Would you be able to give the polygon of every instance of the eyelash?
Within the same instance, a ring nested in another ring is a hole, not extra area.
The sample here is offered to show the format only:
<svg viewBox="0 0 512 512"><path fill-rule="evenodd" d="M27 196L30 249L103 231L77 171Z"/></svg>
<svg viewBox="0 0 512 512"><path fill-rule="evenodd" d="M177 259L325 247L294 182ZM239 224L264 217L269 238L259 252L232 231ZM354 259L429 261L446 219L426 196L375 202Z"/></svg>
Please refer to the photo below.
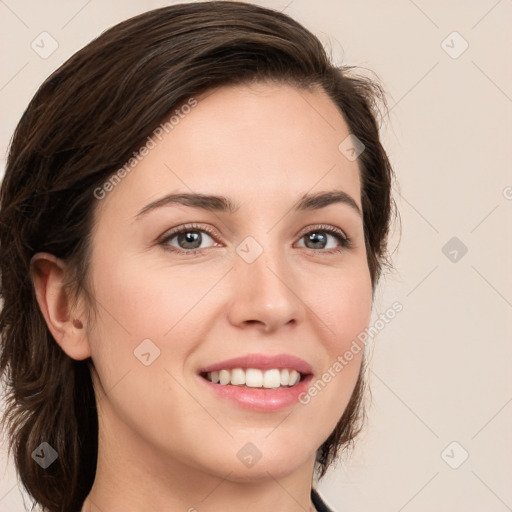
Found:
<svg viewBox="0 0 512 512"><path fill-rule="evenodd" d="M195 224L188 224L166 234L160 239L158 243L171 252L188 256L198 256L208 249L213 248L183 250L170 245L168 242L177 236L183 233L198 231L206 233L216 241L216 237L213 231L209 228ZM299 240L309 234L316 232L325 232L335 237L341 246L330 250L317 249L319 250L304 248L308 251L317 255L321 253L330 255L341 252L351 247L352 243L350 239L339 229L332 226L322 224L314 227L303 233L299 238Z"/></svg>

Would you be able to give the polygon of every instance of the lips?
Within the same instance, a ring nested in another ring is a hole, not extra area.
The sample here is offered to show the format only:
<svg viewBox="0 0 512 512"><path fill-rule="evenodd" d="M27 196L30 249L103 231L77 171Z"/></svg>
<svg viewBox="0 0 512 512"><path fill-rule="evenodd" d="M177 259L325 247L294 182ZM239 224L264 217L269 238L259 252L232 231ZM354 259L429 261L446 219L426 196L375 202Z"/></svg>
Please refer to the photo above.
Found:
<svg viewBox="0 0 512 512"><path fill-rule="evenodd" d="M198 372L202 377L215 384L244 386L252 388L264 388L271 389L286 386L293 386L305 377L311 373L311 365L298 357L285 354L274 356L268 356L260 354L251 354L244 356L223 361L203 368Z"/></svg>
<svg viewBox="0 0 512 512"><path fill-rule="evenodd" d="M218 397L228 401L239 407L256 411L269 412L276 411L297 404L300 393L305 391L312 378L312 368L310 364L298 357L286 354L271 356L259 354L251 354L223 361L198 369L199 380L212 392Z"/></svg>
<svg viewBox="0 0 512 512"><path fill-rule="evenodd" d="M274 356L270 356L261 354L249 354L244 356L222 361L199 369L199 374L204 374L211 372L225 370L231 370L237 368L247 369L252 368L263 370L280 369L291 369L305 375L313 373L311 365L299 357L287 354L279 354Z"/></svg>

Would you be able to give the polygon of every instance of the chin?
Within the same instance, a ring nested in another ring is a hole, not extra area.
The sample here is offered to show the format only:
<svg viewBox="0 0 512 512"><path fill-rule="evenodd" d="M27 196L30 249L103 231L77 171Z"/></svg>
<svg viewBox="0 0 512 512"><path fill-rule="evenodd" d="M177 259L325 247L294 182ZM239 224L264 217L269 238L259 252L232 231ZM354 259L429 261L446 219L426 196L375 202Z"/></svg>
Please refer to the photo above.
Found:
<svg viewBox="0 0 512 512"><path fill-rule="evenodd" d="M266 481L274 479L281 479L293 474L307 466L313 469L316 453L316 448L307 448L303 445L289 446L287 450L281 449L275 444L263 439L259 440L233 443L237 448L232 447L221 454L215 454L213 463L210 467L219 477L224 478L229 474L228 480L236 482L249 482Z"/></svg>

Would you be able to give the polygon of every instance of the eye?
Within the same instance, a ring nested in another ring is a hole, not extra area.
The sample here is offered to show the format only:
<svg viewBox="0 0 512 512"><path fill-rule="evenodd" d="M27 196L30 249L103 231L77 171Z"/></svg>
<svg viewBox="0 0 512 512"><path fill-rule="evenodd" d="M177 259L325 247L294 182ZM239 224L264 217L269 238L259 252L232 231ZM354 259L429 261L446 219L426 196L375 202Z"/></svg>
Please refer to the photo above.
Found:
<svg viewBox="0 0 512 512"><path fill-rule="evenodd" d="M167 233L161 238L159 242L164 248L173 252L189 256L196 255L200 255L204 250L215 246L213 231L205 227L198 226L194 224L190 224L176 228ZM298 245L316 253L330 254L340 252L351 246L351 241L340 229L327 225L320 225L306 231L300 237L298 242L306 241L304 245ZM205 243L211 244L204 246Z"/></svg>
<svg viewBox="0 0 512 512"><path fill-rule="evenodd" d="M188 225L174 230L167 234L161 239L160 243L172 251L189 254L194 254L201 251L201 250L213 246L202 246L202 244L213 240L209 233L209 230L193 225Z"/></svg>
<svg viewBox="0 0 512 512"><path fill-rule="evenodd" d="M301 236L300 241L305 240L305 247L314 251L328 253L339 252L349 247L350 247L350 239L340 230L331 226L323 225L309 231Z"/></svg>

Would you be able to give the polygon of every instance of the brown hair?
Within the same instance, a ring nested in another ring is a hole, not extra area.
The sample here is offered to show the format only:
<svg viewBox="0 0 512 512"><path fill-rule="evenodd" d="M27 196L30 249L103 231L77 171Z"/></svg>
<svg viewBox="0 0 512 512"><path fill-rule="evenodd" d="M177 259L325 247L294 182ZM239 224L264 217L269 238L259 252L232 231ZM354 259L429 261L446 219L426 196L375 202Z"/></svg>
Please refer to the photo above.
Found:
<svg viewBox="0 0 512 512"><path fill-rule="evenodd" d="M280 12L241 2L212 2L180 4L147 12L116 25L72 56L41 85L19 122L12 141L0 197L0 290L3 306L0 316L0 373L6 385L6 407L3 423L8 424L9 444L21 481L33 499L50 512L79 511L92 485L96 472L98 424L95 398L90 373L91 360L75 361L66 355L52 337L37 304L30 272L30 261L35 252L49 252L69 263L74 272L72 283L76 291L86 290L90 234L97 201L93 192L120 168L170 112L189 98L224 85L270 80L306 89L322 87L338 107L351 131L366 146L359 158L364 229L369 269L374 289L386 259L386 243L392 209L391 191L392 169L380 141L377 118L382 92L377 82L354 74L349 66L335 67L317 38L297 22ZM362 370L349 404L334 431L317 451L318 473L322 477L342 447L348 447L362 425L364 380ZM58 452L58 460L43 470L30 455L45 440Z"/></svg>

